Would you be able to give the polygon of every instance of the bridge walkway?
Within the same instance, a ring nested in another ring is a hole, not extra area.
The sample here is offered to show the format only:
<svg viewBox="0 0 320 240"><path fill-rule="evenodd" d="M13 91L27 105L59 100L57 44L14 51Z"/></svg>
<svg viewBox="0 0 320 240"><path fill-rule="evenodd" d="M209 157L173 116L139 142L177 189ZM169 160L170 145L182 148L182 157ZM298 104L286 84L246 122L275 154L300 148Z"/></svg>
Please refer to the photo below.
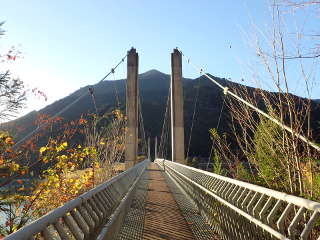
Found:
<svg viewBox="0 0 320 240"><path fill-rule="evenodd" d="M153 240L188 240L220 239L213 234L209 227L205 222L189 199L181 192L182 190L177 188L172 179L169 178L155 163L151 163L142 178L129 210L117 239L120 240L134 239Z"/></svg>

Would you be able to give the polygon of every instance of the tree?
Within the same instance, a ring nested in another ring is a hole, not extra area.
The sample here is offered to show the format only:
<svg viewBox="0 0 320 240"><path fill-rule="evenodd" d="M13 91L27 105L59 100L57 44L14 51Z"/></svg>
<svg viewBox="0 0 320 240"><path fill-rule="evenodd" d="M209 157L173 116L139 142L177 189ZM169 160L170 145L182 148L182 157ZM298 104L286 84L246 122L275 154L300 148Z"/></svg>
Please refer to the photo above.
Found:
<svg viewBox="0 0 320 240"><path fill-rule="evenodd" d="M13 78L9 70L3 71L1 68L0 73L0 121L7 120L16 115L20 109L24 107L26 99L26 93L23 82L17 78ZM23 202L23 196L15 194L12 190L12 185L11 187L0 190L0 209L2 213L8 217L5 221L4 226L0 225L0 235L6 235L7 229L10 231L15 231L18 225L13 224L13 219L14 219L23 225L28 221L28 216L20 214L23 208L16 207L21 206L21 202ZM0 131L0 178L7 177L18 172L19 172L19 175L24 175L26 172L25 168L21 167L16 161L16 155L13 150L12 147L14 143L13 138L9 133ZM7 53L1 54L0 52L0 64L16 60L20 52L16 51L13 46ZM2 27L4 23L0 21L0 37L4 35L4 31ZM18 188L22 191L23 185L21 181L21 186ZM17 180L19 185L21 180Z"/></svg>
<svg viewBox="0 0 320 240"><path fill-rule="evenodd" d="M254 137L254 152L251 156L249 160L255 165L259 176L262 182L267 186L271 188L283 191L290 192L290 185L288 173L287 168L287 161L286 157L281 148L281 143L282 139L283 131L278 125L269 120L262 120L257 128Z"/></svg>
<svg viewBox="0 0 320 240"><path fill-rule="evenodd" d="M308 44L309 46L302 51L298 48L296 52L285 56L284 55L285 59L313 59L320 58L320 32L316 29L307 30L307 32L304 31L298 32L301 39L306 39L309 41ZM273 2L278 6L278 10L280 8L288 9L291 13L296 14L305 10L308 11L309 18L315 17L315 16L319 17L320 13L320 1L308 0L280 0Z"/></svg>
<svg viewBox="0 0 320 240"><path fill-rule="evenodd" d="M26 99L26 93L23 82L19 79L12 77L10 71L0 71L0 120L6 120L9 118L16 116L19 110L24 107ZM19 56L19 52L12 48L7 53L3 54L0 53L0 62L13 61ZM2 29L3 21L0 25L0 38L4 34L4 30Z"/></svg>
<svg viewBox="0 0 320 240"><path fill-rule="evenodd" d="M312 116L315 104L311 99L311 91L316 81L316 76L313 69L317 69L317 61L312 62L312 69L309 58L317 59L318 44L317 39L313 42L314 54L309 54L304 50L310 48L302 38L307 36L298 31L294 34L287 29L286 21L292 20L292 16L288 17L288 8L293 6L284 3L289 1L273 1L272 8L272 23L270 27L264 31L260 29L254 34L255 39L249 43L255 43L256 56L260 64L255 64L256 68L253 71L253 82L258 83L260 88L266 81L269 89L270 84L276 92L268 92L259 88L255 89L244 86L240 89L237 84L228 86L230 90L252 105L262 109L281 124L276 125L243 103L232 97L227 95L226 104L230 110L231 118L230 126L233 133L227 137L237 144L238 148L233 148L226 142L224 137L216 136L215 148L217 152L223 161L227 161L229 167L227 174L241 179L240 173L244 170L250 173L253 177L250 181L256 184L260 184L293 194L310 198L319 198L318 179L320 169L317 163L320 158L320 153L309 145L306 141L301 140L297 135L302 135L314 143L318 137L314 134L316 126L312 125L311 118L316 119L317 116ZM309 98L301 99L292 94L294 90L293 78L299 82L299 89ZM292 129L292 133L282 129L283 124ZM311 7L311 1L303 1L308 2Z"/></svg>

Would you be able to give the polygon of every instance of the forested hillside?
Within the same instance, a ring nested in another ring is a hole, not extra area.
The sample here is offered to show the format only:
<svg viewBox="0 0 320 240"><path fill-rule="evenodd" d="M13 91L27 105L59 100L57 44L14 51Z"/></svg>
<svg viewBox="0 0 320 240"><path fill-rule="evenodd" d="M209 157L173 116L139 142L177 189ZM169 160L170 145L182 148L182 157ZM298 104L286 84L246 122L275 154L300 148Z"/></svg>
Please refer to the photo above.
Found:
<svg viewBox="0 0 320 240"><path fill-rule="evenodd" d="M190 134L190 129L192 122L192 116L195 111L191 143L190 145L189 156L195 156L208 157L211 144L209 128L216 128L223 104L224 96L222 91L205 77L195 79L184 79L184 94L185 144L187 150ZM125 79L113 81L104 81L92 86L86 86L42 109L38 112L34 111L16 120L3 124L2 128L8 130L14 134L18 140L37 127L36 121L39 116L44 115L54 116L58 112L76 99L90 88L94 88L94 95L98 110L100 114L110 111L117 106L116 95L118 92L121 108L125 110ZM139 75L140 95L145 128L147 137L160 137L164 118L164 114L170 85L170 75L162 73L156 70L151 70ZM78 119L83 115L94 112L94 105L89 93L60 116L67 122ZM218 132L230 132L228 117L229 119L228 108L225 103L222 112ZM315 135L318 135L317 123L320 119L320 110L319 105L315 101L312 105L313 109L312 114L313 117L312 124L315 130ZM223 85L228 85L234 88L240 88L244 85L233 83L223 78L214 77ZM247 87L248 91L253 93L255 89ZM197 94L198 100L195 110L194 108Z"/></svg>

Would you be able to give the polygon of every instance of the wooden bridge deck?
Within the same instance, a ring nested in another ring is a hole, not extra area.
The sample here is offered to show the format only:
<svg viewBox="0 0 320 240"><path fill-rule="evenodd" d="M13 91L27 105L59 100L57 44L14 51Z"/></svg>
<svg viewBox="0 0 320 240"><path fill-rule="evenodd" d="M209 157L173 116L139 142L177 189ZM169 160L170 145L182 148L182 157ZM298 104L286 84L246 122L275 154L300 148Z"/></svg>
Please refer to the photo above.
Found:
<svg viewBox="0 0 320 240"><path fill-rule="evenodd" d="M174 183L169 181L168 177L164 173L155 163L151 163L143 176L128 213L118 236L117 240L164 240L190 240L221 239L211 233L209 226L205 222L196 209L176 187Z"/></svg>

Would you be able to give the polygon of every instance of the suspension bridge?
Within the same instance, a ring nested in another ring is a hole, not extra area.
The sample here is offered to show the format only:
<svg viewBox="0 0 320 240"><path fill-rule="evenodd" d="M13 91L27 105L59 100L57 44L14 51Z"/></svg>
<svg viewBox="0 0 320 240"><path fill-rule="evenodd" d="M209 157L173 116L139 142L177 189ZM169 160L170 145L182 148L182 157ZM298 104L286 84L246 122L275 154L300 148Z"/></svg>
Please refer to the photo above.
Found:
<svg viewBox="0 0 320 240"><path fill-rule="evenodd" d="M155 156L151 158L150 141L145 141L148 149L148 158L142 161L138 162L138 127L143 128L139 101L138 80L138 53L132 48L116 67L127 58L126 113L128 119L125 146L125 171L36 220L14 233L6 237L6 239L77 239L115 239L119 240L130 239L201 239L239 239L243 240L252 239L319 239L320 203L226 177L187 166L185 160L183 105L182 68L182 60L183 54L179 49L175 49L171 55L171 64L172 70L170 92L167 104L166 117L171 119L171 124L164 122L159 146L155 140ZM199 72L207 77L221 88L225 94L229 94L281 126L288 131L293 131L256 107L246 102L227 88L218 83L199 68L193 65ZM165 159L164 146L171 136L171 160ZM292 132L303 141L308 141L305 137ZM318 145L312 146L318 150ZM72 104L77 103L77 98ZM188 58L186 62L191 63ZM66 106L64 111L70 106Z"/></svg>

